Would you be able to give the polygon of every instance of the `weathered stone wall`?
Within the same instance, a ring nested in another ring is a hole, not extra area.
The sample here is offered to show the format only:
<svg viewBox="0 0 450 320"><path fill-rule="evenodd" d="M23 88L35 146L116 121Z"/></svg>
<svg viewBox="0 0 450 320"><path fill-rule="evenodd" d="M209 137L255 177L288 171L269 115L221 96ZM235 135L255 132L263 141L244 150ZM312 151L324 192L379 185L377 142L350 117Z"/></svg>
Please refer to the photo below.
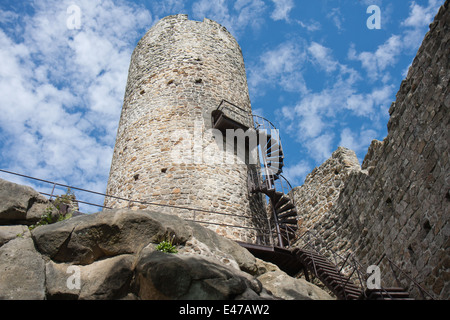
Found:
<svg viewBox="0 0 450 320"><path fill-rule="evenodd" d="M376 264L384 254L424 288L438 299L450 299L450 165L449 161L450 67L450 16L448 0L441 8L430 28L389 111L391 116L388 125L388 134L383 142L373 141L360 170L351 170L341 191L336 198L337 187L326 189L335 181L341 181L339 177L333 178L332 170L327 163L335 161L334 156L316 171L297 192L311 188L315 191L301 197L298 206L304 226L315 228L328 240L328 244L343 253L354 252L361 263L366 266ZM388 262L385 258L381 263L382 285L389 286L400 285L410 289L414 297L420 297L419 292L413 288L405 276L397 272L400 283L396 282ZM320 189L313 185L320 182ZM333 197L326 198L329 191ZM337 162L337 167L341 166L342 162ZM316 223L323 223L317 228Z"/></svg>
<svg viewBox="0 0 450 320"><path fill-rule="evenodd" d="M247 111L244 115L239 111L241 122L244 117L248 124L252 124L251 110L245 68L241 50L233 36L223 27L207 18L202 22L188 20L187 15L176 15L163 18L140 40L132 56L124 101L106 194L134 200L209 210L244 216L217 215L198 211L194 214L196 220L249 227L255 226L254 220L259 213L264 220L264 214L257 210L252 211L250 203L262 201L260 197L249 195L247 185L247 166L244 160L234 155L234 151L224 148L223 141L211 127L211 114L224 98ZM256 236L252 229L232 229L212 224L208 226L221 234L237 240L250 241ZM194 219L193 211L175 209L167 207L165 212L174 213L188 219ZM127 202L107 198L105 204L108 208L129 206ZM148 205L130 204L141 209Z"/></svg>
<svg viewBox="0 0 450 320"><path fill-rule="evenodd" d="M293 188L294 196L294 200L297 207L299 220L299 235L303 234L306 230L311 230L321 235L321 239L328 241L332 241L336 239L335 229L336 225L336 216L330 215L330 211L337 200L347 180L353 172L361 170L356 154L351 150L341 147L339 147L328 160L308 174L302 186ZM335 251L343 243L333 243Z"/></svg>

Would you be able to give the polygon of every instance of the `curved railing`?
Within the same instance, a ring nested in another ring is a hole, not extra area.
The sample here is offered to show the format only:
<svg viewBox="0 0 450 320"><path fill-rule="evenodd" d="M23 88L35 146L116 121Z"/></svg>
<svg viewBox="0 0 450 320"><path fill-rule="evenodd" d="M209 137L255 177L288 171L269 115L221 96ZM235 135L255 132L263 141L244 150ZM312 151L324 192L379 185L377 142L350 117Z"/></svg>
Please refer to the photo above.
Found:
<svg viewBox="0 0 450 320"><path fill-rule="evenodd" d="M273 124L273 123L263 117L256 115L252 115L253 117L254 127L258 136L258 144L260 148L261 166L263 170L262 170L261 174L268 177L272 176L275 181L281 173L284 165L284 157L279 131Z"/></svg>

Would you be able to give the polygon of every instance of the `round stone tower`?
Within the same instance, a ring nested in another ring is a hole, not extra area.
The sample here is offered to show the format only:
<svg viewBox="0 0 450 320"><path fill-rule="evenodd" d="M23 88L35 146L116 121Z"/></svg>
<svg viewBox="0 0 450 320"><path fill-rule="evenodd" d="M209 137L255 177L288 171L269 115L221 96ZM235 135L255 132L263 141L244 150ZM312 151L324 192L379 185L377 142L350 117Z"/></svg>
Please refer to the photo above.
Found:
<svg viewBox="0 0 450 320"><path fill-rule="evenodd" d="M253 169L239 154L234 147L229 149L219 130L215 129L213 115L218 106L223 114L227 114L245 129L252 127L251 108L242 51L234 38L224 27L207 18L202 22L188 20L187 15L175 15L164 18L151 28L139 42L132 55L123 107L120 120L107 189L107 195L140 201L144 203L124 201L106 197L105 206L114 208L121 207L145 208L157 210L204 222L218 233L236 240L249 241L255 238L256 232L253 228L259 224L258 219L266 219L261 198L248 192L248 171ZM149 202L165 205L164 207L148 205ZM231 228L227 225L241 226L245 228ZM179 209L184 207L198 210Z"/></svg>

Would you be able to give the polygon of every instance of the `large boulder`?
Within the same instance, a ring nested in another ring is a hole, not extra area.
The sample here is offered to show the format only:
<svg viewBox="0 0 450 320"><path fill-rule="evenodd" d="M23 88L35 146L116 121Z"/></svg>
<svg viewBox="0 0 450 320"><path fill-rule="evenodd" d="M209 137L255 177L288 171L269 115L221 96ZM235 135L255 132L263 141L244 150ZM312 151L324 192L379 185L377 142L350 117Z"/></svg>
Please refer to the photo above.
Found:
<svg viewBox="0 0 450 320"><path fill-rule="evenodd" d="M32 188L27 186L21 185L0 179L0 225L19 225L17 224L32 225L39 221L47 208L51 205L47 198L43 196Z"/></svg>
<svg viewBox="0 0 450 320"><path fill-rule="evenodd" d="M136 278L137 292L138 296L144 299L162 299L205 300L209 299L216 300L224 300L233 299L243 294L248 290L253 291L255 297L263 290L260 283L247 274L228 266L219 263L219 261L196 255L174 255L152 250L143 250L138 260L136 267L137 280Z"/></svg>
<svg viewBox="0 0 450 320"><path fill-rule="evenodd" d="M30 235L30 232L27 226L21 225L11 225L9 226L0 226L0 247L9 241L14 239L18 237L19 236Z"/></svg>
<svg viewBox="0 0 450 320"><path fill-rule="evenodd" d="M330 295L321 289L307 281L301 278L295 279L280 270L275 269L265 273L258 277L257 278L267 290L268 290L274 295L284 300L335 300Z"/></svg>
<svg viewBox="0 0 450 320"><path fill-rule="evenodd" d="M127 295L130 289L129 287L133 274L133 268L134 256L125 254L94 262L91 265L81 266L65 263L56 263L50 260L46 265L46 277L47 281L46 286L48 299L69 299L92 300L108 300L121 298ZM79 282L72 280L77 272L79 275Z"/></svg>
<svg viewBox="0 0 450 320"><path fill-rule="evenodd" d="M171 240L173 244L184 246L189 239L192 247L193 240L197 238L196 247L203 246L203 252L207 251L211 253L215 252L233 260L238 266L246 271L253 269L255 258L246 250L233 241L222 237L210 230L193 223L187 222L179 217L160 213L153 211L139 211L127 209L116 209L99 212L89 215L78 216L62 222L38 227L31 232L39 251L55 261L60 262L71 262L77 264L89 264L103 257L113 256L121 254L133 254L138 252L150 243L158 243L164 240ZM202 253L199 249L190 251ZM182 251L188 253L188 249Z"/></svg>
<svg viewBox="0 0 450 320"><path fill-rule="evenodd" d="M45 262L41 255L35 249L33 241L30 237L17 237L13 240L11 240L0 248L0 300L6 299L15 300L40 300L45 298Z"/></svg>

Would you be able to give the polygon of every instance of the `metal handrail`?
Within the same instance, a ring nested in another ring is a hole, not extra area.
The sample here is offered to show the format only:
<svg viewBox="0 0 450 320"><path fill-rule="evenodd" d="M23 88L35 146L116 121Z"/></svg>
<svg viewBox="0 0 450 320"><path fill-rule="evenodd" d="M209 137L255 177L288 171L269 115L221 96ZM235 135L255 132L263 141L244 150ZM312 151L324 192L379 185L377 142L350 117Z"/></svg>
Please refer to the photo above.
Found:
<svg viewBox="0 0 450 320"><path fill-rule="evenodd" d="M367 287L367 282L368 276L365 270L367 270L355 257L354 253L349 253L343 262L340 271L344 268L346 260L350 257L354 262L347 265L353 270L352 273L356 272L360 285L363 290L363 294L365 295L365 290ZM417 287L423 299L426 299L425 294L432 300L437 299L427 291L416 281L397 265L384 253L375 265L379 265L382 261L386 259L391 267L391 269L397 282L400 282L394 272L393 267L399 270L413 285ZM326 245L321 248L332 253L334 259L336 260L335 256L336 256L342 259L343 257L338 253L331 249L327 243L320 237L314 233L310 230L306 230L303 234L298 237L298 239L302 239L306 234L311 235L316 239L320 241ZM384 292L388 297L392 298L392 297L383 285L379 289ZM312 247L316 251L320 253L320 251L313 245L311 241L306 241L304 240L306 244Z"/></svg>
<svg viewBox="0 0 450 320"><path fill-rule="evenodd" d="M37 181L53 185L51 194L44 192L38 192L51 198L55 196L54 191L56 186L84 192L127 202L153 206L166 207L176 209L192 211L195 219L195 213L201 212L202 213L216 214L220 215L237 217L242 218L249 218L248 216L228 213L218 211L196 208L173 205L150 202L139 200L134 200L116 196L72 186L26 175L2 169L0 169L1 172ZM226 224L205 221L194 219L183 219L187 221L193 221L198 223L215 225L229 227L247 229L254 230L260 233L264 238L268 235L270 239L272 232L270 228L250 227ZM76 199L80 203L92 206L100 207L109 210L113 208L102 205L80 200ZM263 226L267 221L267 219L252 217L253 220L259 221L263 222Z"/></svg>
<svg viewBox="0 0 450 320"><path fill-rule="evenodd" d="M325 244L322 248L330 253L335 263L336 267L339 265L338 258L342 261L342 265L339 270L339 274L341 273L340 271L344 269L345 263L350 256L354 262L347 265L353 270L352 275L356 271L358 276L361 288L364 288L364 285L361 279L361 271L357 266L356 259L353 253L348 253L345 258L334 250L329 248L330 244L328 244L320 237L314 233L310 230L306 230L303 234L298 237L299 240L303 239L303 238L307 233L309 240L311 235L317 240ZM320 254L320 250L317 247L313 245L311 241L306 241L304 240L306 244L304 246L308 245Z"/></svg>
<svg viewBox="0 0 450 320"><path fill-rule="evenodd" d="M425 299L424 293L429 296L432 300L435 300L435 297L424 289L419 283L412 278L404 271L398 266L397 265L393 263L391 259L385 255L384 254L384 258L387 259L392 269L392 266L396 268L410 281L418 288L423 298ZM393 271L394 275L395 277L395 273Z"/></svg>

